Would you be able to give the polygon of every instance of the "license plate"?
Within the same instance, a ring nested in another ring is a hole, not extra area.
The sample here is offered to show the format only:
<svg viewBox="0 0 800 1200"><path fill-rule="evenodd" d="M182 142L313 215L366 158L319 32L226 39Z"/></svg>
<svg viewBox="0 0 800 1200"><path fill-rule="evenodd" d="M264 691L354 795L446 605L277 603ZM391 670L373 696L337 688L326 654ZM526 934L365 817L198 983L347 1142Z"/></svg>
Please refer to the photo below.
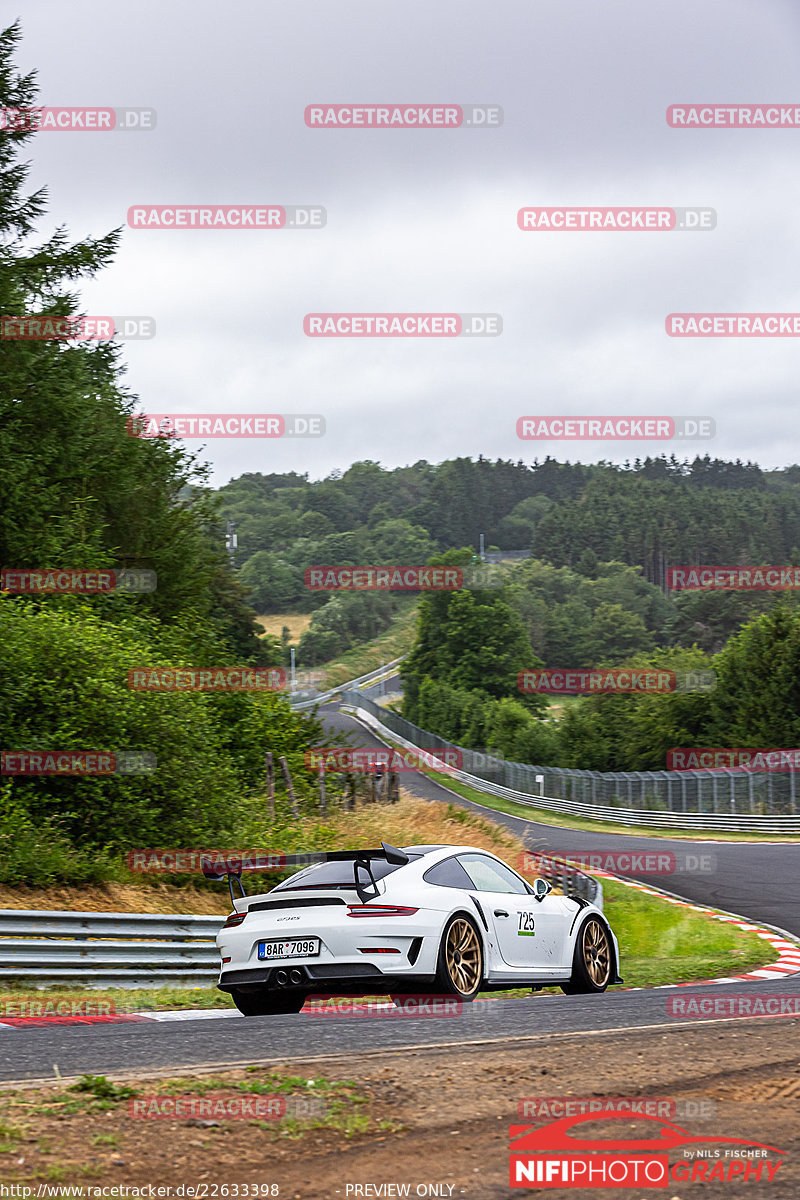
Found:
<svg viewBox="0 0 800 1200"><path fill-rule="evenodd" d="M320 955L320 939L316 937L302 939L298 938L286 940L261 942L258 946L258 959L284 959L316 956Z"/></svg>

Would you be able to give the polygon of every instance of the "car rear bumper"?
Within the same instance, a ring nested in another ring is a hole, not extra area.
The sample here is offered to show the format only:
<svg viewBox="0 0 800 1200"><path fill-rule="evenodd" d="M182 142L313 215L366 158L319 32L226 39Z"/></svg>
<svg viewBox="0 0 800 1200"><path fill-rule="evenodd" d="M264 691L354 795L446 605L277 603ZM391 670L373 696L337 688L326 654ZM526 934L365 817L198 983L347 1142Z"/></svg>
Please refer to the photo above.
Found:
<svg viewBox="0 0 800 1200"><path fill-rule="evenodd" d="M406 991L431 986L435 980L435 975L388 974L372 963L335 963L303 964L296 963L291 965L262 967L222 972L218 988L225 991L242 988L247 989L282 988L275 978L278 971L299 970L303 977L302 982L293 987L310 993L315 992L329 993L334 986L337 994L364 994L365 990L376 989L380 992L402 989Z"/></svg>

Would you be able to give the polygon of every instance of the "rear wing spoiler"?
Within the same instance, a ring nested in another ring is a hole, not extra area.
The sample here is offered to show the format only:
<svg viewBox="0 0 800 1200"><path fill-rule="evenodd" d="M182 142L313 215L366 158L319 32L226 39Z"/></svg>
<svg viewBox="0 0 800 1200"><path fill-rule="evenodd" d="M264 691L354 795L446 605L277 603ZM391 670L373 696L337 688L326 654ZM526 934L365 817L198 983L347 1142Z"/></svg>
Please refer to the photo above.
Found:
<svg viewBox="0 0 800 1200"><path fill-rule="evenodd" d="M354 877L357 885L359 867L366 868L377 894L377 888L370 866L373 861L382 860L397 866L405 865L411 860L403 850L382 842L379 849L358 849L287 854L266 854L257 852L239 855L201 856L202 871L206 878L218 881L227 878L232 901L234 897L232 882L236 878L242 897L246 894L240 881L244 872L268 872L294 866L307 866L327 862L354 862Z"/></svg>

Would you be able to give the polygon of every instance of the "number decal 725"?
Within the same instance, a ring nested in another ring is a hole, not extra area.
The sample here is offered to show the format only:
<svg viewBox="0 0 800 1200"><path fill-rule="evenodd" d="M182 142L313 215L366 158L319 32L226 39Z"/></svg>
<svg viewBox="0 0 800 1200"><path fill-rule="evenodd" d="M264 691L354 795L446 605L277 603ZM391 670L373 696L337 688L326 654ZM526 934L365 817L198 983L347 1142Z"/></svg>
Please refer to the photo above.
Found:
<svg viewBox="0 0 800 1200"><path fill-rule="evenodd" d="M534 917L532 913L523 911L518 913L518 936L535 936Z"/></svg>

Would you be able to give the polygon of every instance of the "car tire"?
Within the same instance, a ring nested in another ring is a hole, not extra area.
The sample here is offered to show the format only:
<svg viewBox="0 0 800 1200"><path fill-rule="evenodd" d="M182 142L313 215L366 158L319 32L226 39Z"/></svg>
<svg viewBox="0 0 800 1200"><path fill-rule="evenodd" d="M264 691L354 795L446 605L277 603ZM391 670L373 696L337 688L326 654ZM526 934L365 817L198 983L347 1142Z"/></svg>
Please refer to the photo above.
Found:
<svg viewBox="0 0 800 1200"><path fill-rule="evenodd" d="M450 918L445 927L440 944L436 976L436 987L441 994L454 995L467 1002L472 1001L482 986L484 973L484 961L483 946L477 926L470 916L459 913Z"/></svg>
<svg viewBox="0 0 800 1200"><path fill-rule="evenodd" d="M232 998L239 1012L246 1016L276 1015L297 1013L302 1009L307 997L306 992L265 990L250 992L234 989L231 993Z"/></svg>
<svg viewBox="0 0 800 1200"><path fill-rule="evenodd" d="M594 994L604 992L614 976L614 952L610 934L604 922L595 914L585 920L579 929L575 944L572 967L572 974L569 982L561 985L562 991L567 994Z"/></svg>

